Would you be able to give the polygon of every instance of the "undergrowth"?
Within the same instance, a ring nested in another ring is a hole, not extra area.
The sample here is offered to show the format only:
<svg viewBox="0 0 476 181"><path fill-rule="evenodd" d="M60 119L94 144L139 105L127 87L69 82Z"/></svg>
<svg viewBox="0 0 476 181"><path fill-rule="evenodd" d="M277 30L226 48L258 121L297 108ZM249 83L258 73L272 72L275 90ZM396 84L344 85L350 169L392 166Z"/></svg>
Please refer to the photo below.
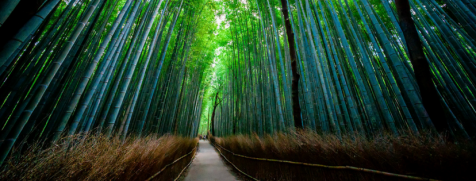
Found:
<svg viewBox="0 0 476 181"><path fill-rule="evenodd" d="M211 141L237 154L251 157L293 161L297 162L321 164L335 166L351 166L426 178L446 180L476 180L476 164L476 145L471 142L462 142L456 143L450 142L440 137L434 137L429 135L417 136L402 136L396 137L388 135L383 135L368 139L345 137L339 140L336 136L328 135L324 136L310 132L267 135L261 138L256 135L250 136L241 135L222 138L211 137ZM406 179L366 172L351 170L342 170L307 166L257 160L239 157L222 150L223 154L242 171L260 180L385 180L406 180Z"/></svg>
<svg viewBox="0 0 476 181"><path fill-rule="evenodd" d="M138 139L131 138L124 141L118 138L108 138L104 136L89 136L85 137L75 136L66 138L54 145L46 149L42 149L38 144L30 147L27 151L22 154L15 150L4 164L0 172L0 180L146 180L180 157L192 151L199 140L166 135L159 138L154 136ZM190 154L176 163L167 168L152 180L173 180L186 165L191 161L193 154Z"/></svg>

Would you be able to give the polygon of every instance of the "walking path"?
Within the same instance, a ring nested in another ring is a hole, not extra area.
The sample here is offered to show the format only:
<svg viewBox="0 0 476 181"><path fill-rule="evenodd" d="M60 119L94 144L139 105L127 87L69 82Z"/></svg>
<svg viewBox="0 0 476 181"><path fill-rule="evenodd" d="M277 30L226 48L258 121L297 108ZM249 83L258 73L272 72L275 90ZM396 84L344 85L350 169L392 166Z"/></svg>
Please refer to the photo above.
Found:
<svg viewBox="0 0 476 181"><path fill-rule="evenodd" d="M239 181L228 166L227 166L211 144L207 141L201 140L199 142L199 150L196 156L189 169L187 176L185 177L185 181Z"/></svg>

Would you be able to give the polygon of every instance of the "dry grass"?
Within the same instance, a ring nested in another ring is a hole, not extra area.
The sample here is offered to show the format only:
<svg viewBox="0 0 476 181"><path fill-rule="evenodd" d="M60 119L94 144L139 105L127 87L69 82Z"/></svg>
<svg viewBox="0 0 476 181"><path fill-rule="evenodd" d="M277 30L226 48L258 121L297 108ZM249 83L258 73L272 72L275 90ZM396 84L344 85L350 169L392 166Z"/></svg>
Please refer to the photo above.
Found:
<svg viewBox="0 0 476 181"><path fill-rule="evenodd" d="M224 138L210 138L215 142L234 153L252 157L285 160L300 162L340 166L352 166L428 178L446 180L476 180L476 152L476 145L472 143L451 143L442 138L436 138L428 135L419 137L411 136L394 137L386 135L376 137L370 140L345 138L339 139L334 136L322 136L309 132L299 134L291 133L286 135L282 134L260 138L256 136L235 136ZM384 180L406 180L404 179L370 173L348 170L338 170L283 163L254 160L234 156L226 151L222 151L228 159L244 172L260 180Z"/></svg>
<svg viewBox="0 0 476 181"><path fill-rule="evenodd" d="M157 139L156 135L138 139L129 139L124 142L117 138L109 139L103 136L91 136L81 139L77 136L67 140L66 138L58 144L41 151L39 146L34 146L24 154L20 156L15 156L8 159L0 173L0 180L146 180L170 163L193 150L199 139L193 139L170 136L163 136ZM178 174L191 160L193 154L191 154L164 170L161 174L157 176L154 180L173 180Z"/></svg>

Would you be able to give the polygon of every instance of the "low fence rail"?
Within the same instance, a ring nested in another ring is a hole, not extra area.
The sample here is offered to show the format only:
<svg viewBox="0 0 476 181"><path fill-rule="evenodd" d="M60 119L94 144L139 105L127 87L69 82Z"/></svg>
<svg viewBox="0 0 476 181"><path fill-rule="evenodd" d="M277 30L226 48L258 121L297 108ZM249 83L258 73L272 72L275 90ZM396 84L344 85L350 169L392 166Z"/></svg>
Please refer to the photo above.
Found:
<svg viewBox="0 0 476 181"><path fill-rule="evenodd" d="M215 145L234 156L250 159L255 160L284 163L298 165L302 165L314 167L318 167L331 169L350 170L365 172L383 175L402 178L406 179L417 180L435 181L439 181L440 180L421 177L406 175L393 173L382 171L364 168L362 168L351 166L335 166L319 164L311 163L296 162L292 161L262 158L258 158L246 156L245 155L237 154L219 145L220 144L213 143L213 145ZM234 166L237 170L250 178L254 180L259 180L257 179L252 177L240 170L225 157L217 147L215 147L225 159L226 160Z"/></svg>
<svg viewBox="0 0 476 181"><path fill-rule="evenodd" d="M182 156L175 160L171 163L168 164L158 172L156 173L145 181L149 181L153 179L163 172L165 169L181 160L191 154L197 149L198 145L198 142L197 144L194 149L193 149L188 153ZM195 156L193 156L189 164L183 169L175 180L177 180L181 175L186 168L190 165L193 160Z"/></svg>

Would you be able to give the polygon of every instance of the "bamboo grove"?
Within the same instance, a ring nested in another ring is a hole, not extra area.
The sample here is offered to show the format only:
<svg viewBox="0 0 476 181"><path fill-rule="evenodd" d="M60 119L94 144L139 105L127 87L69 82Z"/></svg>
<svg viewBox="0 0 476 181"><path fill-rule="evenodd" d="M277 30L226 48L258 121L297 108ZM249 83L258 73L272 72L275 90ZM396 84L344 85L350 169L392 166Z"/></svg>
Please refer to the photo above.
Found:
<svg viewBox="0 0 476 181"><path fill-rule="evenodd" d="M332 0L328 1L314 0L293 0L287 1L265 0L243 0L224 3L222 13L226 17L219 29L220 35L219 64L216 79L215 87L206 94L211 100L204 118L211 120L210 131L216 136L225 136L237 134L256 134L261 135L287 131L299 126L323 134L372 136L386 132L396 135L409 134L418 134L424 131L435 131L436 119L442 119L451 136L467 139L476 136L475 91L475 32L476 11L474 1L436 0L408 0L409 6L414 24L404 24L394 0ZM417 76L426 71L410 60L414 53L412 43L419 40L405 38L409 26L414 26L424 51L423 61L429 66L430 81L424 83L435 88L437 95L436 104L441 103L443 111L439 112L442 117L431 119L422 101L425 96ZM297 72L300 76L298 91L302 123L296 126L293 115L292 92L293 69L290 45L295 46L297 62ZM280 10L288 8L291 34L285 26L285 16ZM288 44L289 35L293 36L295 41Z"/></svg>
<svg viewBox="0 0 476 181"><path fill-rule="evenodd" d="M108 136L118 136L124 139L128 136L138 137L153 134L161 135L174 134L194 138L197 134L200 119L203 91L206 86L206 72L212 59L214 42L210 42L215 27L213 6L205 1L197 0L190 1L178 0L124 0L120 1L98 0L73 0L67 1L45 0L37 7L38 11L11 37L2 37L3 47L0 52L1 80L0 95L2 100L0 114L2 127L0 140L1 148L1 163L13 147L41 141L48 145L57 141L64 136L68 136L80 133L102 133ZM11 0L1 7L10 10L19 4L11 16L15 15L17 9L27 8L16 0ZM13 26L12 18L5 21L9 14L2 10L2 31Z"/></svg>
<svg viewBox="0 0 476 181"><path fill-rule="evenodd" d="M212 0L37 0L5 0L0 3L0 126L0 166L14 147L20 148L39 141L48 146L67 136L95 133L120 138L170 134L192 137L208 132L219 137L241 134L273 134L303 128L320 134L357 135L370 138L383 133L398 135L432 132L446 133L455 138L473 139L476 135L475 85L476 77L476 2L472 0Z"/></svg>

